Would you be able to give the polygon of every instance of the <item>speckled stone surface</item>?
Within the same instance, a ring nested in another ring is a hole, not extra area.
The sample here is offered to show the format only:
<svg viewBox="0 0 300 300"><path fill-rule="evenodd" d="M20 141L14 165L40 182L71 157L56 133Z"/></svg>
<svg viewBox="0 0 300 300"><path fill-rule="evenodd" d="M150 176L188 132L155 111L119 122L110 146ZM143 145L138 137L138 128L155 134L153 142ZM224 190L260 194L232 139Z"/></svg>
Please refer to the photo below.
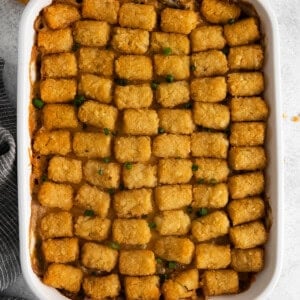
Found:
<svg viewBox="0 0 300 300"><path fill-rule="evenodd" d="M284 244L283 267L280 279L276 287L268 299L272 300L296 300L300 299L300 286L299 282L300 278L300 236L299 232L300 224L300 185L299 181L300 175L300 122L292 121L293 117L297 117L300 112L300 0L271 0L279 23L281 48L281 57L282 91L283 114L282 119L283 123L284 151L285 206L284 211L285 220L284 235ZM23 7L14 0L0 0L0 56L4 58L6 62L4 77L9 96L12 102L16 102L16 87L17 83L16 79L17 61L17 41L18 23ZM36 299L28 289L21 276L14 286L10 287L5 293L15 296L21 296L26 299L34 300Z"/></svg>

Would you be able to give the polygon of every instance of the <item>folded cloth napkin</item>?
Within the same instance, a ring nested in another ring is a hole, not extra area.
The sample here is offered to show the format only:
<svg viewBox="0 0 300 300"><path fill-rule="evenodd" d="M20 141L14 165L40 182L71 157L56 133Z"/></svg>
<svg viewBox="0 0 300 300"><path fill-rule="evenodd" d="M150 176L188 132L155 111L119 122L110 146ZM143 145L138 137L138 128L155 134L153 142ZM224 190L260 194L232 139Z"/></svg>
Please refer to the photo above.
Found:
<svg viewBox="0 0 300 300"><path fill-rule="evenodd" d="M15 140L16 136L16 112L14 106L8 99L5 92L2 76L4 64L4 60L0 57L0 299L17 299L12 297L6 297L1 296L1 291L5 290L9 285L13 284L20 273L18 239L18 216L17 193L16 160L16 144Z"/></svg>

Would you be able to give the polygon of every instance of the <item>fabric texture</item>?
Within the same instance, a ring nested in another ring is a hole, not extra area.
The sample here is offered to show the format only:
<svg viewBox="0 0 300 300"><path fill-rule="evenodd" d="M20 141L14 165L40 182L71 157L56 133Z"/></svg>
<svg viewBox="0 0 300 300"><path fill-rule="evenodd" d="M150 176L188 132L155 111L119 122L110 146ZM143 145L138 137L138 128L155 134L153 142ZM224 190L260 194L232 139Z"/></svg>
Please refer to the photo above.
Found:
<svg viewBox="0 0 300 300"><path fill-rule="evenodd" d="M0 299L17 299L12 297L7 297L1 296L1 292L14 283L20 273L18 239L18 216L17 193L16 156L16 144L15 140L16 136L16 112L14 107L7 98L4 88L2 76L4 64L4 60L0 58Z"/></svg>

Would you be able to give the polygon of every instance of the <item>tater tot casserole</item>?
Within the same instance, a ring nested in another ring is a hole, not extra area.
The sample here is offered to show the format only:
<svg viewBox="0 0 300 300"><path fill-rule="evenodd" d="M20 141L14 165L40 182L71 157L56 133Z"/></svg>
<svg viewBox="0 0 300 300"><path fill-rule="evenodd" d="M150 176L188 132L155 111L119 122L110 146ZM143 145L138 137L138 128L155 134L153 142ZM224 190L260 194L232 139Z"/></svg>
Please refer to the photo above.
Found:
<svg viewBox="0 0 300 300"><path fill-rule="evenodd" d="M265 148L268 107L264 98L264 42L259 19L255 11L245 10L238 1L222 0L82 0L53 0L52 4L44 8L35 22L36 42L32 52L37 71L36 81L32 85L32 101L30 105L30 128L32 139L32 174L31 179L32 201L31 227L35 234L35 246L32 256L32 267L44 284L57 289L64 295L72 300L95 299L165 300L188 299L206 299L211 296L241 293L255 284L255 274L264 268L265 255L264 246L268 238L266 215L268 205L265 193L265 170L268 160Z"/></svg>

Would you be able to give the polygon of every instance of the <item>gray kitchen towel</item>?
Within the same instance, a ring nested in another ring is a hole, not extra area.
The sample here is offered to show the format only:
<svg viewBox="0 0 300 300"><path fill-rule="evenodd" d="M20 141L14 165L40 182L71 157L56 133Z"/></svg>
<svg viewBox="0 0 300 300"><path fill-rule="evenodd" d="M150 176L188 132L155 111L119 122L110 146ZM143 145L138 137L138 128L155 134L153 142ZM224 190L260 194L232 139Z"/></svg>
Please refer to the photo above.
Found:
<svg viewBox="0 0 300 300"><path fill-rule="evenodd" d="M18 226L17 184L16 167L16 144L15 140L16 136L16 112L15 108L8 99L4 89L3 79L2 76L4 64L4 60L0 57L0 299L17 299L12 297L10 298L1 296L1 292L14 283L17 277L20 273L19 257Z"/></svg>

